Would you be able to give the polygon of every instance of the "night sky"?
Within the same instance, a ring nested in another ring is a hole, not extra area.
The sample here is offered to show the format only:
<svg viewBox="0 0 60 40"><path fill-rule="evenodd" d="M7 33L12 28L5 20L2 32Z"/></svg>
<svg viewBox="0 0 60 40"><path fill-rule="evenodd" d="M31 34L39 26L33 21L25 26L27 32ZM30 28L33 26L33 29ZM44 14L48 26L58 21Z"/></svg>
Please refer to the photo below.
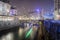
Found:
<svg viewBox="0 0 60 40"><path fill-rule="evenodd" d="M50 12L51 13L53 12L49 11L54 9L54 1L52 0L9 0L11 1L11 5L16 6L16 7L18 11L18 15L24 15L24 14L28 15L29 13L28 12L33 10L40 9L40 11L43 7L44 10L49 10L48 13Z"/></svg>

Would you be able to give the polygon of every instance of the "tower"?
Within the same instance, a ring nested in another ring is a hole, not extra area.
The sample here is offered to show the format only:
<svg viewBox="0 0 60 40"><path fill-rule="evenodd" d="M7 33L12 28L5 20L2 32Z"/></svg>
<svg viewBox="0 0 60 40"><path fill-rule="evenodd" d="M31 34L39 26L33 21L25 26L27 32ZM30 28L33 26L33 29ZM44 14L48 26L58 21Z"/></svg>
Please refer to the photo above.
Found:
<svg viewBox="0 0 60 40"><path fill-rule="evenodd" d="M54 0L54 19L56 20L60 20L60 0Z"/></svg>

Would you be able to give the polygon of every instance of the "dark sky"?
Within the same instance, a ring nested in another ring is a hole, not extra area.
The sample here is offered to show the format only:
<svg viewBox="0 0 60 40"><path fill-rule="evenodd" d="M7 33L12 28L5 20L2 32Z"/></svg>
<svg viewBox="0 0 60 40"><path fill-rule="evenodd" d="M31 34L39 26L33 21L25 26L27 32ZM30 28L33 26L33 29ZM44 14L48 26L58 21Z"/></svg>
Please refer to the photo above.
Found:
<svg viewBox="0 0 60 40"><path fill-rule="evenodd" d="M53 6L54 2L53 0L11 0L11 5L16 6L16 7L18 11L18 15L28 14L28 12L32 10L39 9L43 8L45 10L49 10L50 13L50 10L53 10L54 4Z"/></svg>

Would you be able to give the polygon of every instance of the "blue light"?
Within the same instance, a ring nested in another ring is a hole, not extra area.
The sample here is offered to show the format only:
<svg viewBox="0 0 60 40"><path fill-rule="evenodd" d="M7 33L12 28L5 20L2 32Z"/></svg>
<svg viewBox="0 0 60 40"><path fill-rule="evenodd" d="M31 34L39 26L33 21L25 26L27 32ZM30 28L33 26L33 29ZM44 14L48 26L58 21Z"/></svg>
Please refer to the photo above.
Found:
<svg viewBox="0 0 60 40"><path fill-rule="evenodd" d="M37 9L35 10L38 12L41 10Z"/></svg>
<svg viewBox="0 0 60 40"><path fill-rule="evenodd" d="M47 13L42 16L45 18L53 19L53 14L51 13Z"/></svg>

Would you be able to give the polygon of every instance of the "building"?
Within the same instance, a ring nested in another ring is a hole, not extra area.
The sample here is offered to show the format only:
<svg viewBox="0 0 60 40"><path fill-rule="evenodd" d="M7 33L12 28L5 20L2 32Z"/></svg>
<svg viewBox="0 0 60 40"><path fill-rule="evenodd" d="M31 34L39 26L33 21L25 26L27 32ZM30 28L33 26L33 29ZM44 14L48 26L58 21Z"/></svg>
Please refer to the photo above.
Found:
<svg viewBox="0 0 60 40"><path fill-rule="evenodd" d="M0 16L5 15L9 15L10 8L11 6L8 1L4 0L6 1L1 0L0 3Z"/></svg>
<svg viewBox="0 0 60 40"><path fill-rule="evenodd" d="M60 20L60 0L54 0L54 11L55 15L54 13L54 19L56 20Z"/></svg>
<svg viewBox="0 0 60 40"><path fill-rule="evenodd" d="M1 36L0 34L0 40L17 40L17 37L19 37L15 35L17 34L18 36L18 28L20 27L17 27L21 24L18 25L17 21L18 23L19 21L20 20L11 16L9 16L11 7L11 5L10 5L8 0L0 0L0 32Z"/></svg>
<svg viewBox="0 0 60 40"><path fill-rule="evenodd" d="M1 1L7 3L9 3L9 0L0 0Z"/></svg>

